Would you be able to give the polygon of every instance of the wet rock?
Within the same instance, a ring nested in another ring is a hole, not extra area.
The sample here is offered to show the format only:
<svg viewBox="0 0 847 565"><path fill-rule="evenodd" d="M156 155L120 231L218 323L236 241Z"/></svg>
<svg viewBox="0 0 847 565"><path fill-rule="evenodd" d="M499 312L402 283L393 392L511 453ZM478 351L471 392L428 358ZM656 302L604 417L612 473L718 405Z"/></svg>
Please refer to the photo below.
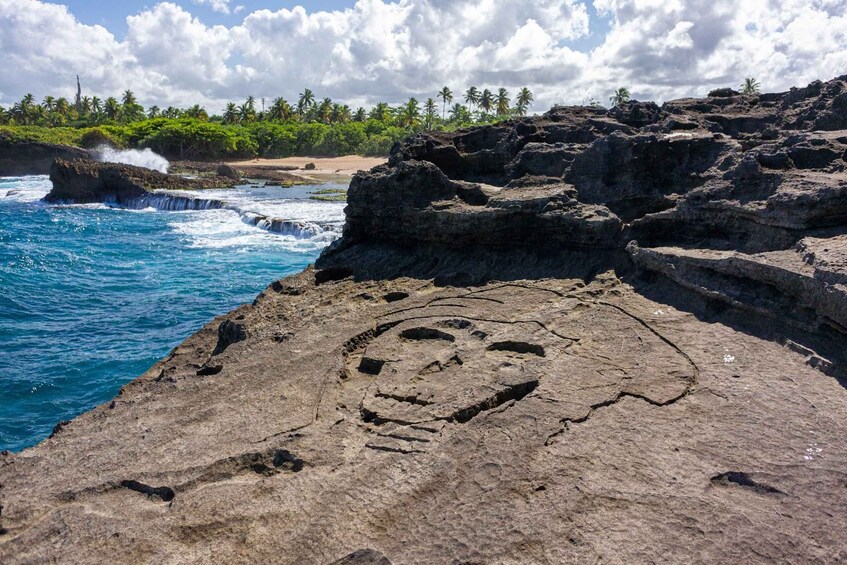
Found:
<svg viewBox="0 0 847 565"><path fill-rule="evenodd" d="M73 160L55 159L50 167L50 179L53 184L52 190L44 199L50 202L94 203L112 201L119 203L129 202L147 195L154 189L195 189L233 186L233 180L221 177L198 179L189 179L136 166L79 159Z"/></svg>

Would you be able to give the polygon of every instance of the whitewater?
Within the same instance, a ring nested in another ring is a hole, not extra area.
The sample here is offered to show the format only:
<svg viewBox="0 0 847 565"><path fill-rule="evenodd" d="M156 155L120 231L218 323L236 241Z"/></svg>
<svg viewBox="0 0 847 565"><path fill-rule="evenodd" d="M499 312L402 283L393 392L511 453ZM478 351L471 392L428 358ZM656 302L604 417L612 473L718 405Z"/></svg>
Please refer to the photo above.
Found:
<svg viewBox="0 0 847 565"><path fill-rule="evenodd" d="M319 189L347 187L332 185L290 187L242 186L235 189L154 194L119 208L115 204L50 205L41 201L52 186L47 176L0 178L0 450L18 451L48 437L54 426L114 397L122 385L135 378L214 317L251 300L269 284L286 275L302 270L339 236L343 223L344 202L322 202L309 199Z"/></svg>

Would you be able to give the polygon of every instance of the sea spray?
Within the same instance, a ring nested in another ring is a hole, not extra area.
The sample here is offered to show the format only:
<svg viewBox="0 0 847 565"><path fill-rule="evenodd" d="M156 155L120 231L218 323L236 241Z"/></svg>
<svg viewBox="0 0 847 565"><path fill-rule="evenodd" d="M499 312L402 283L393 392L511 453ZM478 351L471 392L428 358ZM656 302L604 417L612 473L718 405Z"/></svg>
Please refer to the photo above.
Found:
<svg viewBox="0 0 847 565"><path fill-rule="evenodd" d="M301 239L310 239L320 235L326 233L333 239L340 234L341 224L337 222L326 222L279 218L244 210L237 204L218 199L211 199L193 196L187 196L177 195L165 192L157 192L130 200L118 202L112 201L106 201L107 206L138 210L151 208L162 211L197 211L223 209L237 213L243 222L269 232Z"/></svg>
<svg viewBox="0 0 847 565"><path fill-rule="evenodd" d="M99 160L103 162L121 163L143 167L164 173L168 173L169 161L148 148L141 150L130 149L128 150L119 150L105 145L99 147L96 151Z"/></svg>

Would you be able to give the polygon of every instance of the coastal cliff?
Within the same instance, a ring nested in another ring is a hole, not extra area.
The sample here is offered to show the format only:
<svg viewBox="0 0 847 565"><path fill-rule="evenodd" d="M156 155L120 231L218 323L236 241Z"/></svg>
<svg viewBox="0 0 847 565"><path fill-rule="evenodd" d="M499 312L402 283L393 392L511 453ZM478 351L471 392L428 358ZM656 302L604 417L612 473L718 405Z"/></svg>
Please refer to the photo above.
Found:
<svg viewBox="0 0 847 565"><path fill-rule="evenodd" d="M38 142L14 141L0 135L0 177L7 176L40 175L49 173L52 162L56 159L93 159L93 154L85 149L61 145Z"/></svg>
<svg viewBox="0 0 847 565"><path fill-rule="evenodd" d="M63 159L55 159L50 167L50 179L53 184L53 189L44 199L49 202L98 203L107 201L123 204L148 196L153 190L160 189L183 190L187 189L228 188L237 185L238 179L231 176L218 175L213 177L191 179L175 175L170 175L142 167L117 163L105 163L84 159L67 160Z"/></svg>
<svg viewBox="0 0 847 565"><path fill-rule="evenodd" d="M633 102L613 108L556 108L542 116L451 133L424 133L394 147L389 164L357 175L350 184L344 234L308 271L271 284L255 301L211 322L106 404L57 427L51 438L19 454L0 455L0 562L21 563L49 561L358 563L835 562L847 559L847 389L847 76L782 93L745 96L726 90L662 105Z"/></svg>

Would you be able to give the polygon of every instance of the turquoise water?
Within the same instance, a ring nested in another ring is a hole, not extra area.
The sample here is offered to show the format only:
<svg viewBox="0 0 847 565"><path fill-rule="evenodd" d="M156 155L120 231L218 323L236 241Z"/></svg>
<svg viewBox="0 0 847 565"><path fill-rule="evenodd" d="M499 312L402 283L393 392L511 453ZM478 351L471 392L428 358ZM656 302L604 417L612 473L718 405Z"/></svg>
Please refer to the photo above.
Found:
<svg viewBox="0 0 847 565"><path fill-rule="evenodd" d="M176 212L113 209L102 205L52 206L39 201L51 189L47 177L0 178L0 450L20 450L46 438L58 422L69 419L115 396L121 386L139 375L212 318L252 299L274 280L305 268L338 233L343 219L343 203L317 203L306 198L317 187L279 188L243 188L233 191L203 192L203 196L225 198L231 209ZM243 222L252 213L299 220L313 229L301 237L271 233Z"/></svg>

